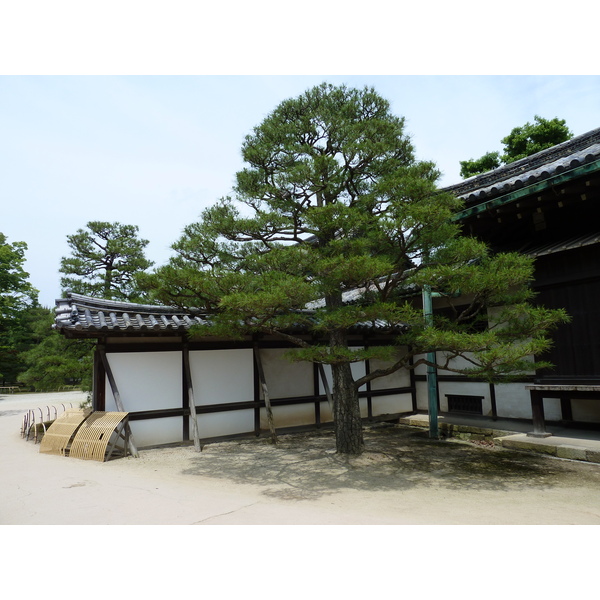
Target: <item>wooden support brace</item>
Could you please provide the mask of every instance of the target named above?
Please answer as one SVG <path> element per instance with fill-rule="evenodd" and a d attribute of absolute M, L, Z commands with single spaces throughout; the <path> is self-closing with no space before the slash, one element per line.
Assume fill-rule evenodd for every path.
<path fill-rule="evenodd" d="M 118 389 L 109 363 L 104 348 L 100 348 L 99 352 L 115 401 L 117 407 L 120 412 L 126 412 L 122 403 Z M 140 457 L 134 441 L 128 421 L 126 426 L 128 431 L 127 435 L 128 439 L 128 445 L 130 453 L 133 457 Z"/>
<path fill-rule="evenodd" d="M 201 453 L 201 448 L 198 423 L 195 405 L 195 400 L 193 387 L 189 357 L 189 348 L 187 344 L 184 344 L 183 349 L 183 357 L 185 377 L 187 382 L 188 400 L 192 422 L 194 445 L 196 451 Z"/>
<path fill-rule="evenodd" d="M 254 355 L 255 359 L 260 382 L 264 397 L 268 423 L 271 435 L 272 442 L 277 444 L 277 437 L 269 395 L 261 358 L 258 344 L 254 344 Z"/>

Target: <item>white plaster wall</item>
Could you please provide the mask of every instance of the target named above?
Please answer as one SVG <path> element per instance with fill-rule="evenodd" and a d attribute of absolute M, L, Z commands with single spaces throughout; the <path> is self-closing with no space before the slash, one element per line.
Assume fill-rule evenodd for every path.
<path fill-rule="evenodd" d="M 180 352 L 157 352 L 109 353 L 107 356 L 125 411 L 132 412 L 170 408 L 178 408 L 182 406 L 182 373 Z M 139 447 L 183 441 L 183 430 L 181 417 L 160 418 L 141 421 L 131 421 L 130 425 L 135 444 Z M 118 411 L 110 385 L 106 377 L 106 397 L 105 406 L 107 411 Z"/>
<path fill-rule="evenodd" d="M 251 349 L 229 349 L 225 350 L 190 351 L 190 367 L 196 405 L 206 405 L 250 401 L 254 400 L 253 355 Z"/>
<path fill-rule="evenodd" d="M 253 409 L 246 409 L 235 411 L 227 411 L 219 413 L 197 414 L 199 432 L 200 438 L 216 437 L 241 433 L 248 433 L 254 431 L 254 413 Z M 193 439 L 193 428 L 191 418 L 190 419 L 190 438 Z"/>
<path fill-rule="evenodd" d="M 252 401 L 254 397 L 253 351 L 249 349 L 229 349 L 225 350 L 190 351 L 190 366 L 196 406 Z M 199 433 L 201 438 L 229 435 L 254 431 L 254 412 L 251 408 L 237 411 L 227 411 L 220 413 L 197 414 Z M 194 435 L 190 422 L 190 436 Z"/>
<path fill-rule="evenodd" d="M 497 414 L 499 418 L 513 418 L 532 419 L 530 395 L 524 383 L 508 383 L 495 386 Z M 459 394 L 483 396 L 482 406 L 484 415 L 491 416 L 491 401 L 488 383 L 479 382 L 439 382 L 440 411 L 446 412 L 448 408 L 445 394 Z M 544 398 L 544 410 L 546 420 L 561 420 L 560 399 Z M 424 411 L 428 409 L 427 382 L 417 382 L 417 408 Z M 575 404 L 574 400 L 573 404 L 575 420 Z"/>
<path fill-rule="evenodd" d="M 312 425 L 316 423 L 314 403 L 303 404 L 272 407 L 274 423 L 276 429 L 303 425 Z M 265 409 L 261 409 L 260 416 L 260 425 L 261 429 L 268 430 L 268 423 Z"/>
<path fill-rule="evenodd" d="M 495 386 L 496 401 L 498 417 L 532 419 L 531 403 L 529 393 L 525 388 L 525 383 L 508 383 Z M 545 418 L 556 418 L 554 413 L 557 405 L 560 414 L 560 404 L 556 404 L 551 398 L 544 401 Z"/>
<path fill-rule="evenodd" d="M 410 372 L 406 369 L 400 369 L 390 375 L 383 377 L 377 378 L 371 381 L 371 389 L 376 390 L 410 386 Z M 374 359 L 370 361 L 370 370 L 373 371 L 391 366 L 393 363 L 381 361 Z"/>
<path fill-rule="evenodd" d="M 360 398 L 359 401 L 360 412 L 361 418 L 367 418 L 368 416 L 368 402 L 366 398 Z"/>
<path fill-rule="evenodd" d="M 108 353 L 107 358 L 110 366 L 125 410 L 131 412 L 172 408 L 178 408 L 182 406 L 182 357 L 180 352 L 164 352 Z M 118 411 L 110 385 L 106 377 L 106 411 Z"/>
<path fill-rule="evenodd" d="M 573 418 L 575 421 L 592 422 L 598 422 L 600 419 L 600 404 L 599 400 L 575 399 L 571 401 Z"/>
<path fill-rule="evenodd" d="M 372 412 L 374 416 L 399 413 L 412 411 L 412 399 L 410 394 L 396 394 L 394 395 L 376 397 L 372 398 Z"/>
<path fill-rule="evenodd" d="M 138 448 L 148 446 L 172 443 L 182 441 L 183 437 L 183 422 L 181 417 L 167 417 L 169 418 L 152 419 L 141 421 L 131 421 L 130 425 L 135 444 Z"/>
<path fill-rule="evenodd" d="M 488 383 L 474 382 L 441 382 L 438 384 L 440 404 L 440 411 L 444 412 L 448 412 L 448 401 L 445 395 L 462 395 L 483 396 L 482 405 L 483 415 L 491 416 L 492 411 L 489 387 Z"/>
<path fill-rule="evenodd" d="M 272 398 L 286 398 L 313 395 L 313 364 L 308 362 L 292 362 L 284 357 L 286 349 L 261 349 L 260 354 L 269 395 Z"/>
<path fill-rule="evenodd" d="M 525 389 L 525 383 L 508 383 L 496 385 L 495 389 L 496 395 L 497 412 L 499 417 L 530 419 L 532 418 L 531 402 L 529 391 Z M 545 420 L 561 420 L 560 399 L 551 398 L 545 398 L 543 402 L 544 406 Z"/>
<path fill-rule="evenodd" d="M 417 402 L 417 409 L 423 411 L 428 411 L 428 391 L 427 382 L 423 381 L 418 381 L 415 383 Z"/>
<path fill-rule="evenodd" d="M 320 404 L 320 419 L 322 423 L 333 422 L 333 417 L 332 409 L 330 406 L 328 401 L 322 401 Z"/>
<path fill-rule="evenodd" d="M 414 370 L 414 371 L 416 375 L 426 375 L 427 371 L 427 366 L 423 364 L 416 366 Z M 414 360 L 416 363 L 419 359 L 426 358 L 426 355 L 415 355 Z"/>
<path fill-rule="evenodd" d="M 353 363 L 351 365 L 352 374 L 355 381 L 356 380 L 362 377 L 366 374 L 366 371 L 364 362 L 359 362 Z M 324 369 L 325 375 L 329 385 L 330 390 L 333 391 L 333 383 L 331 369 L 331 365 L 324 365 Z M 319 377 L 319 386 L 320 394 L 324 394 L 325 390 L 322 383 Z M 360 387 L 358 391 L 366 390 L 366 384 Z M 357 350 L 362 348 L 353 347 L 352 350 Z"/>

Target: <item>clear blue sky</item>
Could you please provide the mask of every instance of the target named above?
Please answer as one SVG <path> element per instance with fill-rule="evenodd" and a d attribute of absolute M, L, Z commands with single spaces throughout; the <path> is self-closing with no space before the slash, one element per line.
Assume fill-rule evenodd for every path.
<path fill-rule="evenodd" d="M 70 252 L 65 239 L 93 219 L 139 225 L 141 237 L 151 240 L 146 253 L 158 266 L 166 261 L 183 227 L 197 219 L 203 208 L 230 192 L 236 171 L 241 168 L 240 147 L 245 135 L 282 101 L 324 81 L 360 87 L 371 85 L 391 102 L 393 112 L 404 117 L 419 159 L 433 160 L 443 172 L 442 185 L 459 182 L 459 162 L 501 148 L 500 140 L 514 127 L 533 120 L 534 115 L 563 118 L 576 135 L 600 126 L 600 79 L 597 75 L 595 19 L 582 19 L 578 11 L 539 11 L 537 5 L 509 0 L 491 15 L 474 0 L 416 5 L 373 0 L 367 6 L 346 0 L 307 0 L 300 5 L 264 0 L 247 3 L 210 3 L 187 0 L 104 0 L 102 8 L 75 0 L 50 3 L 37 0 L 5 3 L 0 10 L 0 228 L 10 242 L 27 241 L 27 270 L 44 306 L 52 306 L 60 293 L 59 259 Z M 515 28 L 515 23 L 535 23 L 535 35 L 526 27 Z M 554 76 L 572 71 L 583 76 Z"/>
<path fill-rule="evenodd" d="M 500 139 L 538 114 L 546 118 L 562 117 L 576 135 L 600 126 L 600 76 L 84 76 L 4 76 L 0 78 L 0 200 L 2 207 L 0 230 L 12 241 L 25 241 L 29 245 L 26 268 L 44 306 L 52 306 L 60 293 L 58 268 L 61 257 L 70 253 L 65 238 L 93 219 L 139 225 L 141 236 L 151 241 L 146 254 L 159 265 L 167 261 L 171 247 L 185 225 L 196 220 L 203 208 L 230 192 L 236 171 L 243 167 L 239 150 L 244 137 L 281 101 L 323 81 L 360 87 L 372 85 L 391 102 L 394 113 L 406 117 L 407 132 L 412 136 L 418 158 L 435 161 L 443 173 L 441 185 L 459 182 L 459 161 L 501 149 Z"/>

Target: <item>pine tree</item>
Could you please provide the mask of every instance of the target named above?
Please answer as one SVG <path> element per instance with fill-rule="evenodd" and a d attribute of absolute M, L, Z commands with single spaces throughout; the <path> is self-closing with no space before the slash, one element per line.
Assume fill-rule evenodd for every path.
<path fill-rule="evenodd" d="M 138 238 L 138 226 L 124 225 L 117 222 L 113 223 L 93 221 L 87 223 L 86 229 L 79 229 L 76 234 L 67 236 L 68 243 L 72 251 L 72 256 L 62 258 L 59 271 L 65 275 L 60 279 L 63 290 L 69 289 L 74 292 L 99 298 L 130 301 L 140 301 L 144 299 L 142 294 L 135 282 L 136 275 L 150 268 L 153 263 L 145 258 L 144 250 L 149 241 Z"/>
<path fill-rule="evenodd" d="M 388 102 L 370 88 L 359 90 L 322 84 L 297 98 L 284 101 L 246 138 L 241 151 L 248 166 L 237 174 L 234 200 L 227 196 L 203 212 L 201 221 L 188 226 L 174 248 L 178 255 L 143 281 L 160 302 L 210 314 L 211 325 L 196 331 L 215 336 L 272 335 L 297 346 L 290 357 L 332 366 L 334 417 L 337 452 L 358 455 L 364 447 L 357 390 L 370 380 L 426 362 L 425 353 L 441 349 L 439 367 L 492 379 L 533 368 L 528 356 L 547 347 L 546 332 L 565 315 L 529 306 L 532 260 L 518 255 L 490 256 L 484 244 L 461 236 L 451 217 L 462 205 L 458 199 L 436 188 L 439 173 L 433 164 L 416 160 L 411 142 L 404 132 L 404 120 L 392 114 Z M 397 335 L 394 346 L 351 347 L 352 330 L 382 321 Z M 447 310 L 431 324 L 423 316 L 419 291 L 426 284 L 447 303 Z M 384 361 L 385 366 L 355 380 L 350 365 L 369 359 Z M 488 324 L 488 307 L 498 306 L 493 324 Z M 465 356 L 469 361 L 462 365 L 454 359 Z"/>

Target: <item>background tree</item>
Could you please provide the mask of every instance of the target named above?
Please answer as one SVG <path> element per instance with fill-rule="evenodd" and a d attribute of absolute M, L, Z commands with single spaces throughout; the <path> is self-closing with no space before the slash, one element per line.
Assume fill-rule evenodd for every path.
<path fill-rule="evenodd" d="M 28 281 L 29 275 L 24 270 L 26 243 L 22 242 L 9 243 L 5 235 L 0 232 L 0 379 L 12 383 L 16 382 L 17 375 L 23 366 L 19 358 L 19 352 L 24 348 L 27 341 L 27 327 L 26 323 L 27 311 L 33 307 L 38 306 L 37 291 Z"/>
<path fill-rule="evenodd" d="M 478 159 L 473 159 L 465 161 L 460 161 L 461 168 L 460 173 L 461 177 L 466 178 L 497 168 L 503 164 L 507 164 L 526 157 L 563 142 L 567 141 L 574 136 L 568 128 L 565 121 L 557 118 L 548 120 L 536 115 L 533 124 L 528 122 L 523 126 L 514 128 L 509 135 L 500 141 L 504 146 L 504 152 L 501 157 L 499 152 L 490 152 Z"/>
<path fill-rule="evenodd" d="M 297 98 L 284 101 L 246 138 L 241 151 L 248 166 L 237 174 L 236 201 L 226 197 L 203 212 L 201 222 L 188 226 L 174 247 L 178 255 L 142 282 L 160 302 L 210 314 L 211 325 L 196 331 L 215 336 L 272 335 L 297 346 L 290 358 L 330 365 L 333 379 L 333 407 L 337 452 L 358 455 L 364 447 L 357 389 L 371 380 L 403 368 L 425 363 L 424 353 L 441 349 L 439 367 L 491 379 L 533 368 L 528 356 L 547 347 L 546 331 L 565 316 L 562 312 L 545 311 L 528 305 L 532 260 L 518 255 L 491 256 L 484 245 L 472 239 L 462 238 L 450 218 L 462 205 L 457 198 L 436 189 L 439 173 L 431 163 L 416 161 L 410 140 L 404 133 L 404 120 L 391 114 L 388 103 L 372 89 L 359 90 L 322 84 Z M 397 332 L 396 346 L 350 347 L 351 329 L 377 321 Z M 423 317 L 418 291 L 426 283 L 447 301 L 447 310 L 431 326 Z M 368 359 L 379 361 L 382 366 L 355 380 L 350 364 Z M 487 322 L 488 307 L 498 307 L 493 324 Z M 460 366 L 457 357 L 469 362 Z"/>
<path fill-rule="evenodd" d="M 33 391 L 43 391 L 56 390 L 67 385 L 74 385 L 85 391 L 90 391 L 92 387 L 94 340 L 71 340 L 67 339 L 52 328 L 55 316 L 53 310 L 41 307 L 29 311 L 28 317 L 29 323 L 29 348 L 20 354 L 24 367 L 23 371 L 18 375 L 18 381 L 24 383 Z"/>
<path fill-rule="evenodd" d="M 144 301 L 143 294 L 135 284 L 135 275 L 151 267 L 153 263 L 145 258 L 144 249 L 149 242 L 138 238 L 138 226 L 124 225 L 117 222 L 113 223 L 93 221 L 86 224 L 87 230 L 79 229 L 76 234 L 66 237 L 72 252 L 72 257 L 62 257 L 59 271 L 65 275 L 61 280 L 61 286 L 74 292 L 106 299 L 129 301 Z"/>

